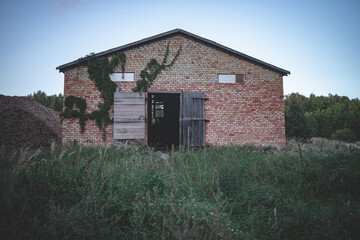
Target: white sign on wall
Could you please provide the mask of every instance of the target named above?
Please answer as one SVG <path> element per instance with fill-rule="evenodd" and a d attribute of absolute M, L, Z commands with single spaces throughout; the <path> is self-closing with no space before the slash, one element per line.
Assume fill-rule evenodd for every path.
<path fill-rule="evenodd" d="M 134 81 L 134 73 L 112 73 L 109 75 L 112 81 Z"/>
<path fill-rule="evenodd" d="M 218 75 L 219 79 L 219 83 L 236 83 L 236 75 L 234 74 L 220 74 Z"/>

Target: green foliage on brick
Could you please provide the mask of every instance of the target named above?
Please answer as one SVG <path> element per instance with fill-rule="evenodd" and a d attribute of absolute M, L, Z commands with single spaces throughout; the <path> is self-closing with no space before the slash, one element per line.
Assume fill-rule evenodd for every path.
<path fill-rule="evenodd" d="M 125 70 L 126 56 L 125 54 L 121 52 L 112 57 L 110 62 L 107 57 L 96 58 L 93 53 L 89 55 L 84 58 L 78 60 L 80 65 L 87 65 L 87 69 L 90 79 L 95 82 L 96 86 L 101 93 L 100 97 L 101 96 L 104 100 L 104 102 L 98 105 L 99 109 L 94 111 L 91 113 L 86 113 L 86 101 L 80 97 L 69 96 L 65 100 L 66 110 L 62 113 L 62 117 L 69 118 L 75 117 L 80 119 L 81 132 L 83 133 L 85 129 L 87 119 L 95 119 L 97 125 L 99 129 L 103 131 L 103 137 L 105 140 L 105 129 L 108 124 L 112 123 L 112 120 L 109 115 L 109 111 L 114 101 L 114 93 L 116 89 L 116 85 L 110 78 L 109 74 L 111 74 L 116 66 L 120 63 L 123 74 Z M 75 103 L 79 108 L 79 110 L 74 110 L 73 107 Z"/>
<path fill-rule="evenodd" d="M 116 66 L 120 63 L 123 74 L 125 70 L 126 56 L 124 53 L 119 53 L 112 57 L 110 62 L 107 57 L 96 58 L 94 53 L 78 60 L 78 65 L 86 65 L 89 77 L 95 84 L 101 94 L 100 96 L 104 99 L 104 103 L 99 103 L 98 110 L 96 110 L 91 113 L 86 113 L 86 101 L 79 97 L 69 96 L 65 101 L 65 105 L 69 110 L 65 109 L 61 117 L 70 118 L 74 117 L 80 119 L 81 132 L 85 132 L 86 120 L 89 119 L 94 119 L 99 129 L 103 131 L 103 137 L 105 141 L 105 129 L 108 124 L 112 123 L 112 120 L 109 115 L 109 111 L 114 101 L 114 93 L 116 89 L 116 85 L 110 78 L 109 74 L 111 74 Z M 160 65 L 155 59 L 152 59 L 140 73 L 141 79 L 136 82 L 135 92 L 144 92 L 148 89 L 161 71 L 174 65 L 181 51 L 181 45 L 172 61 L 168 65 L 167 63 L 169 55 L 169 41 L 163 59 Z M 73 109 L 75 103 L 79 108 L 79 110 Z M 84 106 L 83 102 L 85 102 L 85 108 L 80 108 L 79 104 Z"/>
<path fill-rule="evenodd" d="M 140 75 L 141 79 L 136 82 L 136 87 L 132 90 L 135 92 L 145 92 L 149 89 L 156 78 L 161 72 L 161 71 L 165 69 L 170 68 L 174 65 L 181 52 L 182 48 L 181 45 L 179 48 L 177 52 L 172 61 L 168 64 L 167 64 L 169 53 L 169 46 L 170 42 L 168 42 L 167 45 L 163 60 L 162 60 L 161 64 L 157 62 L 157 60 L 153 58 L 149 62 L 146 66 L 140 73 Z"/>
<path fill-rule="evenodd" d="M 107 57 L 97 58 L 90 57 L 87 64 L 89 77 L 93 81 L 94 81 L 96 86 L 101 93 L 100 96 L 104 99 L 104 103 L 101 103 L 98 105 L 99 109 L 89 114 L 89 119 L 95 119 L 98 127 L 104 131 L 107 124 L 112 123 L 112 120 L 109 115 L 109 111 L 114 101 L 114 93 L 116 89 L 116 85 L 110 78 L 109 74 L 111 74 L 116 66 L 120 63 L 123 73 L 125 69 L 126 57 L 124 53 L 120 53 L 112 57 L 113 58 L 109 61 Z"/>
<path fill-rule="evenodd" d="M 85 111 L 87 106 L 86 101 L 86 100 L 81 98 L 81 97 L 70 96 L 65 99 L 65 107 L 66 107 L 64 111 L 61 115 L 61 117 L 66 118 L 73 118 L 71 117 L 79 118 L 80 122 L 79 122 L 82 134 L 85 131 L 86 121 L 88 117 Z M 79 110 L 74 110 L 75 104 L 78 109 Z"/>

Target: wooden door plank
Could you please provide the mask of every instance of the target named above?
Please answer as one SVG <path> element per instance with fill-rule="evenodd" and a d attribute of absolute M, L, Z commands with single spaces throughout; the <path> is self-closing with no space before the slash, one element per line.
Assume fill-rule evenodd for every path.
<path fill-rule="evenodd" d="M 114 140 L 137 139 L 145 139 L 145 122 L 144 118 L 145 114 L 145 95 L 137 93 L 132 93 L 114 92 L 114 114 L 113 137 Z"/>

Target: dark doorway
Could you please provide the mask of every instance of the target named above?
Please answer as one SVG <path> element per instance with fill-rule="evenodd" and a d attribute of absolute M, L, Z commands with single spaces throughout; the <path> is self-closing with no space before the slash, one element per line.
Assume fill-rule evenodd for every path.
<path fill-rule="evenodd" d="M 148 93 L 148 145 L 156 148 L 157 149 L 171 149 L 173 145 L 176 149 L 179 145 L 179 123 L 180 101 L 180 93 Z"/>

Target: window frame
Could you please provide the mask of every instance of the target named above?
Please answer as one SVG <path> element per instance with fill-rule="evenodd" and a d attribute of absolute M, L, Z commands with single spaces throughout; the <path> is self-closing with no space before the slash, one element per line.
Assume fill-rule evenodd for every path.
<path fill-rule="evenodd" d="M 244 82 L 245 76 L 246 75 L 242 73 L 232 74 L 219 73 L 218 76 L 218 83 L 227 84 L 243 84 Z M 234 80 L 232 81 L 225 81 L 221 80 L 221 76 L 234 76 Z"/>
<path fill-rule="evenodd" d="M 123 72 L 125 73 L 119 72 L 115 72 L 110 74 L 109 75 L 109 76 L 111 80 L 111 81 L 116 82 L 135 82 L 135 72 Z M 130 74 L 132 75 L 132 79 L 128 80 L 128 78 L 124 75 L 130 75 Z"/>

